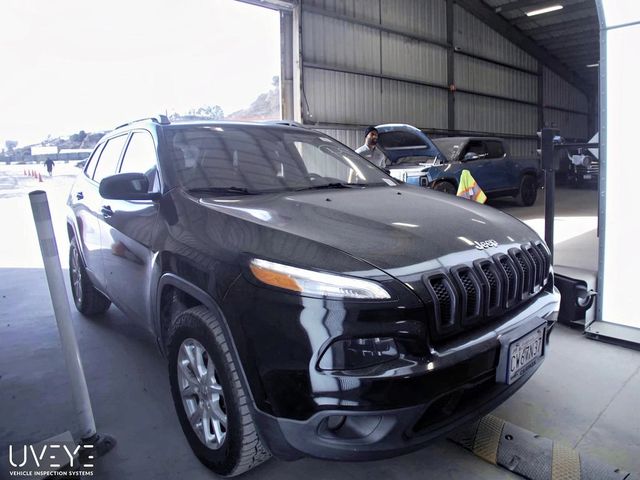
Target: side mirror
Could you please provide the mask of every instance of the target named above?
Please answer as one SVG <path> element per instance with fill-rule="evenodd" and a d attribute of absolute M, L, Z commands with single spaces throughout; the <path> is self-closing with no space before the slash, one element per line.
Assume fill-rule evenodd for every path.
<path fill-rule="evenodd" d="M 155 200 L 159 198 L 160 194 L 156 192 L 148 192 L 149 188 L 149 180 L 143 173 L 122 173 L 106 177 L 99 183 L 99 192 L 101 196 L 107 199 L 126 200 Z"/>
<path fill-rule="evenodd" d="M 479 159 L 481 157 L 477 154 L 472 152 L 467 152 L 464 156 L 462 160 L 462 161 L 466 162 L 467 161 L 471 161 Z"/>

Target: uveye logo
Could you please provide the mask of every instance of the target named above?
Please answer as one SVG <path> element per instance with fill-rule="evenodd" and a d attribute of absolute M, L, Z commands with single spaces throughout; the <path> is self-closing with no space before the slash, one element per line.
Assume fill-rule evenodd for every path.
<path fill-rule="evenodd" d="M 498 242 L 492 239 L 491 239 L 484 241 L 480 242 L 476 241 L 474 243 L 476 248 L 480 250 L 498 246 Z"/>
<path fill-rule="evenodd" d="M 88 453 L 93 449 L 93 444 L 76 445 L 72 443 L 62 442 L 58 443 L 14 446 L 10 444 L 8 453 L 9 459 L 9 473 L 10 477 L 58 478 L 88 476 L 93 476 L 93 462 L 94 456 Z"/>

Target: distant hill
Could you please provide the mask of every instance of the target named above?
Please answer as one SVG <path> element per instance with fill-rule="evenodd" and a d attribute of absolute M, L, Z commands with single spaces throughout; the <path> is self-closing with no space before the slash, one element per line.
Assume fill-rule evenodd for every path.
<path fill-rule="evenodd" d="M 169 115 L 170 121 L 211 120 L 259 121 L 280 119 L 280 100 L 279 77 L 275 75 L 272 80 L 272 88 L 268 91 L 259 95 L 247 108 L 225 115 L 223 109 L 218 105 L 208 105 L 189 110 L 185 113 L 174 112 Z M 107 132 L 88 132 L 82 130 L 69 136 L 49 137 L 38 144 L 19 147 L 12 145 L 0 153 L 0 161 L 13 161 L 26 159 L 30 157 L 31 147 L 37 145 L 58 147 L 58 149 L 93 149 L 97 143 Z"/>
<path fill-rule="evenodd" d="M 226 120 L 253 121 L 272 120 L 280 118 L 280 91 L 278 83 L 278 77 L 274 77 L 275 86 L 270 90 L 258 96 L 256 100 L 247 108 L 232 113 L 224 118 Z"/>

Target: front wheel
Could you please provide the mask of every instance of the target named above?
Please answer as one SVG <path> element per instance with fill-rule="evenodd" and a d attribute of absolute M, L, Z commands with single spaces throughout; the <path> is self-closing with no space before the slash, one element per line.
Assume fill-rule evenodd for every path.
<path fill-rule="evenodd" d="M 203 464 L 219 475 L 230 477 L 244 473 L 268 459 L 270 455 L 261 442 L 248 407 L 249 398 L 239 378 L 239 367 L 232 357 L 218 318 L 202 305 L 185 311 L 178 315 L 171 328 L 168 349 L 170 383 L 175 408 L 183 431 L 194 453 Z"/>
<path fill-rule="evenodd" d="M 536 178 L 531 175 L 526 175 L 522 177 L 520 187 L 518 194 L 516 198 L 522 206 L 530 206 L 534 204 L 536 200 L 538 187 Z"/>
<path fill-rule="evenodd" d="M 451 183 L 447 181 L 441 181 L 434 186 L 433 189 L 447 194 L 455 195 L 457 194 L 457 190 L 455 186 Z"/>

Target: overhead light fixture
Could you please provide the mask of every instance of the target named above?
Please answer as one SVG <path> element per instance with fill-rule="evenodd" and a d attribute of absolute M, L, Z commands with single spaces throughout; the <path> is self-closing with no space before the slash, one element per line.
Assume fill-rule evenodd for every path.
<path fill-rule="evenodd" d="M 525 13 L 528 17 L 547 13 L 563 9 L 563 5 L 554 5 L 552 6 L 546 7 L 541 9 L 533 10 Z"/>
<path fill-rule="evenodd" d="M 595 68 L 599 67 L 599 63 L 593 63 L 595 64 L 590 64 L 586 65 L 586 68 Z"/>

